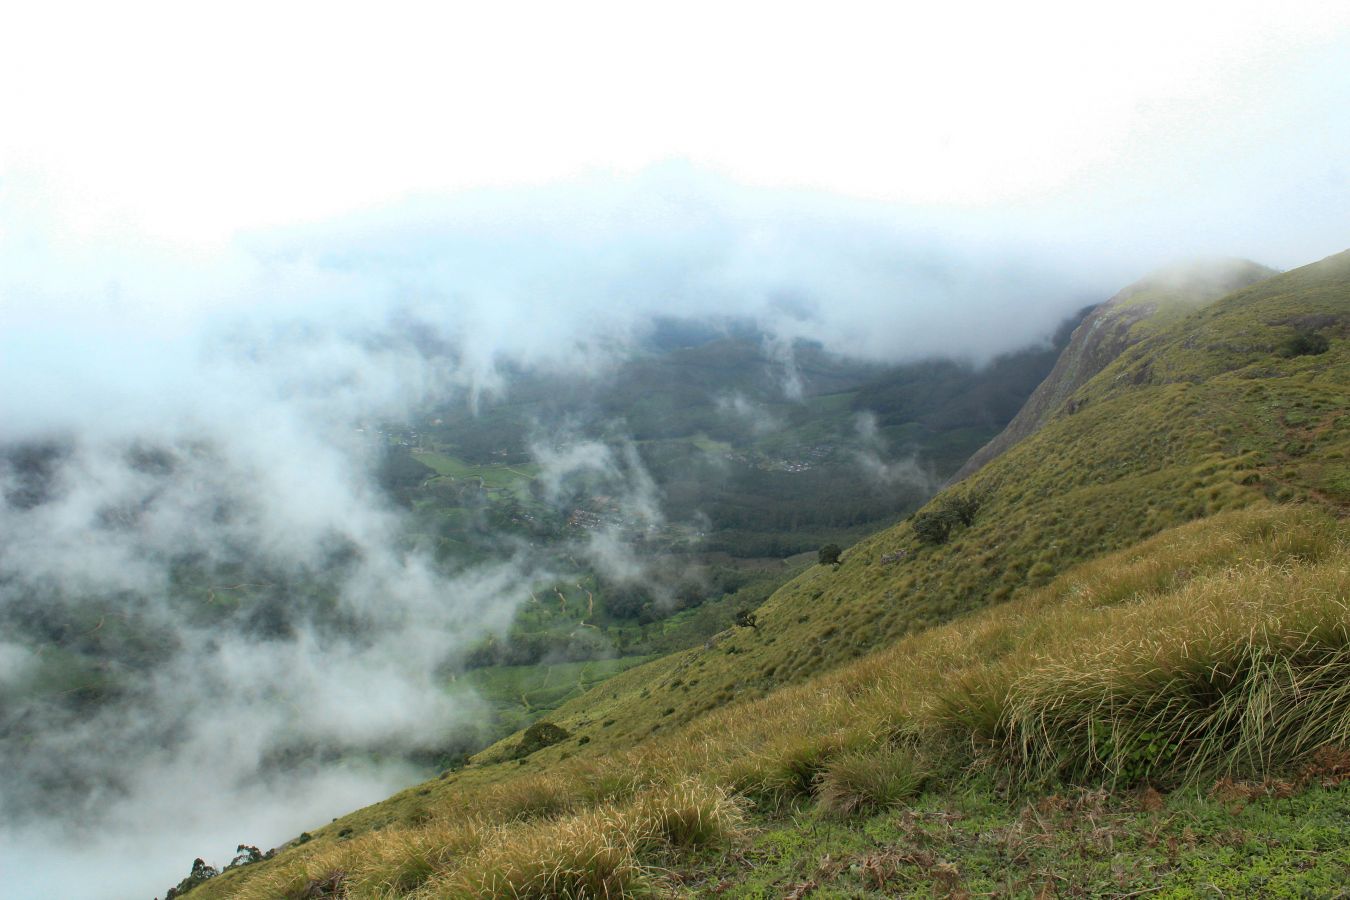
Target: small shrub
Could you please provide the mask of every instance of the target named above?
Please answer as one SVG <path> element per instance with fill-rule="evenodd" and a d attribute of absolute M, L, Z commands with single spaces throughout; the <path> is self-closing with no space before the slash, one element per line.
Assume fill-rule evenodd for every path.
<path fill-rule="evenodd" d="M 1329 348 L 1329 341 L 1324 335 L 1312 330 L 1300 329 L 1284 341 L 1280 348 L 1280 355 L 1287 358 L 1309 355 L 1318 355 L 1326 352 Z"/>
<path fill-rule="evenodd" d="M 912 529 L 914 533 L 922 542 L 935 545 L 943 544 L 950 538 L 953 522 L 943 511 L 918 512 L 912 519 Z"/>
<path fill-rule="evenodd" d="M 569 738 L 570 734 L 565 730 L 555 724 L 547 722 L 537 722 L 526 730 L 513 752 L 512 757 L 519 759 L 532 754 L 543 748 L 556 744 Z"/>
<path fill-rule="evenodd" d="M 842 549 L 838 544 L 830 543 L 820 547 L 818 554 L 818 564 L 823 565 L 836 565 L 840 563 L 840 558 L 842 553 Z"/>
<path fill-rule="evenodd" d="M 968 527 L 974 523 L 982 503 L 982 497 L 974 492 L 961 495 L 952 495 L 941 498 L 935 509 L 915 514 L 911 523 L 912 530 L 919 539 L 925 543 L 939 545 L 947 542 L 957 526 Z"/>
<path fill-rule="evenodd" d="M 954 520 L 967 527 L 973 524 L 981 505 L 981 498 L 973 493 L 951 497 L 944 502 L 944 508 Z"/>
<path fill-rule="evenodd" d="M 166 894 L 166 900 L 173 900 L 186 894 L 194 888 L 217 876 L 218 872 L 215 868 L 207 865 L 203 859 L 197 857 L 194 861 L 189 875 L 179 882 L 177 886 L 169 888 Z"/>

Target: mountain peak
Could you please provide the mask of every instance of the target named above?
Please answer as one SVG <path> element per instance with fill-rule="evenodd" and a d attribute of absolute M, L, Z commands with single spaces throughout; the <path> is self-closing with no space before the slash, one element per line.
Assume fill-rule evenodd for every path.
<path fill-rule="evenodd" d="M 1242 258 L 1197 258 L 1168 265 L 1131 284 L 1093 310 L 1078 327 L 1052 371 L 1005 430 L 974 454 L 951 480 L 959 482 L 1040 428 L 1062 405 L 1079 388 L 1126 350 L 1167 322 L 1210 303 L 1226 295 L 1280 273 L 1276 270 Z"/>

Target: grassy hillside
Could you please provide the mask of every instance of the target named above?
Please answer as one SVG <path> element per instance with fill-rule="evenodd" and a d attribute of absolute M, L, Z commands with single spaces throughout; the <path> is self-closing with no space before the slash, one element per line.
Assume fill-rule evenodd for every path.
<path fill-rule="evenodd" d="M 456 680 L 455 687 L 469 690 L 486 704 L 496 720 L 489 728 L 496 733 L 525 727 L 541 715 L 549 714 L 566 699 L 588 690 L 619 672 L 647 661 L 643 656 L 622 658 L 512 666 L 494 666 L 471 670 Z"/>
<path fill-rule="evenodd" d="M 600 896 L 630 893 L 806 896 L 1115 893 L 1161 888 L 1178 897 L 1209 883 L 1240 894 L 1276 889 L 1321 896 L 1350 875 L 1350 791 L 1342 781 L 1350 771 L 1350 550 L 1343 515 L 1350 498 L 1345 391 L 1350 382 L 1350 252 L 1261 282 L 1156 328 L 1079 389 L 1039 431 L 907 520 L 848 549 L 839 567 L 813 566 L 755 610 L 755 627 L 734 627 L 701 646 L 626 671 L 557 709 L 555 743 L 528 753 L 517 735 L 481 753 L 470 766 L 341 819 L 268 862 L 238 868 L 197 888 L 196 896 Z"/>

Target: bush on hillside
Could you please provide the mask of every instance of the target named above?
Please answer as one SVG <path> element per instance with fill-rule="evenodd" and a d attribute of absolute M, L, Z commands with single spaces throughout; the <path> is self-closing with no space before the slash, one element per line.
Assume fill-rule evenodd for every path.
<path fill-rule="evenodd" d="M 818 563 L 821 565 L 839 565 L 842 550 L 838 544 L 830 543 L 821 547 L 818 553 Z"/>
<path fill-rule="evenodd" d="M 551 746 L 569 738 L 570 734 L 564 729 L 552 723 L 546 722 L 537 722 L 525 731 L 513 754 L 514 758 L 521 759 L 546 747 Z"/>
<path fill-rule="evenodd" d="M 962 495 L 954 495 L 943 498 L 935 509 L 915 514 L 911 523 L 913 532 L 924 543 L 939 545 L 947 542 L 956 526 L 968 527 L 974 523 L 982 502 L 981 498 L 972 492 Z"/>
<path fill-rule="evenodd" d="M 1280 349 L 1280 355 L 1287 358 L 1309 355 L 1318 355 L 1326 352 L 1329 348 L 1329 341 L 1325 336 L 1315 331 L 1307 329 L 1299 329 L 1283 343 Z"/>
<path fill-rule="evenodd" d="M 915 515 L 912 522 L 912 528 L 914 533 L 922 542 L 937 545 L 945 543 L 949 538 L 954 523 L 952 519 L 941 510 L 922 512 Z"/>
<path fill-rule="evenodd" d="M 944 501 L 944 508 L 953 519 L 963 526 L 969 526 L 973 524 L 981 505 L 981 498 L 973 493 L 952 497 Z"/>
<path fill-rule="evenodd" d="M 176 886 L 169 889 L 166 894 L 166 900 L 174 900 L 185 895 L 194 888 L 217 876 L 218 872 L 214 867 L 210 866 L 201 858 L 196 858 L 193 863 L 190 874 Z"/>

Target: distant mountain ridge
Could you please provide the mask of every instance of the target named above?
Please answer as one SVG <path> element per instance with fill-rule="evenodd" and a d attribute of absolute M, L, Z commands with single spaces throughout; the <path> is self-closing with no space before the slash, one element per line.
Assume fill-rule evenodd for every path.
<path fill-rule="evenodd" d="M 951 483 L 959 482 L 1039 429 L 1064 406 L 1072 395 L 1125 350 L 1178 316 L 1212 302 L 1229 293 L 1279 273 L 1273 269 L 1244 259 L 1215 259 L 1185 263 L 1165 268 L 1128 286 L 1088 314 L 1076 330 L 1053 369 L 1006 428 L 990 442 L 976 451 L 951 479 Z"/>

